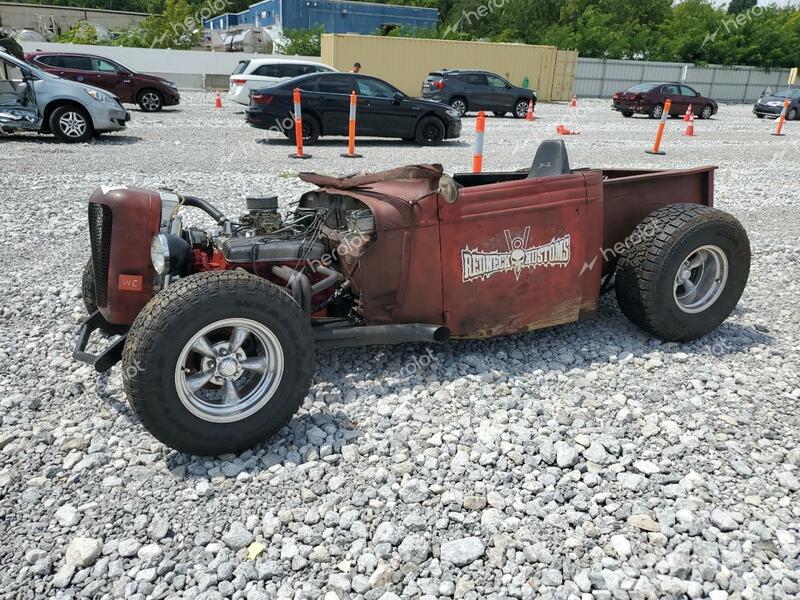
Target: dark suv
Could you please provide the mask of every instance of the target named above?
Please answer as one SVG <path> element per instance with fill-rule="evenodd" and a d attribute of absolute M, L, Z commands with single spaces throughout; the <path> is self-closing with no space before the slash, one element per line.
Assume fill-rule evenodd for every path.
<path fill-rule="evenodd" d="M 528 89 L 514 86 L 504 78 L 489 71 L 460 69 L 442 70 L 429 73 L 422 86 L 422 97 L 448 104 L 462 116 L 468 111 L 491 111 L 497 116 L 503 116 L 509 111 L 517 118 L 525 118 L 530 100 L 535 105 L 537 98 L 536 93 Z"/>
<path fill-rule="evenodd" d="M 138 73 L 108 58 L 85 54 L 54 52 L 35 52 L 25 55 L 26 61 L 54 75 L 107 90 L 117 96 L 122 103 L 138 104 L 143 111 L 150 112 L 159 111 L 165 106 L 179 105 L 180 95 L 175 84 L 157 76 Z"/>

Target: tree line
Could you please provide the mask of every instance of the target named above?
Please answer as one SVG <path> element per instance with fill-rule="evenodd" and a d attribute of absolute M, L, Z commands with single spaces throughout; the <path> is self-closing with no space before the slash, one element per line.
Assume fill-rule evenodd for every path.
<path fill-rule="evenodd" d="M 397 36 L 553 45 L 563 49 L 576 49 L 581 57 L 687 62 L 697 64 L 749 65 L 765 68 L 794 67 L 800 65 L 800 10 L 797 6 L 757 5 L 756 0 L 732 0 L 727 6 L 719 6 L 708 0 L 684 0 L 673 5 L 672 0 L 381 0 L 388 3 L 438 8 L 440 17 L 439 27 L 426 29 L 397 28 L 375 34 Z M 47 4 L 64 5 L 146 12 L 160 16 L 151 18 L 148 26 L 161 30 L 155 38 L 165 42 L 157 47 L 195 42 L 197 35 L 169 36 L 171 21 L 195 14 L 209 0 L 46 0 Z M 225 0 L 225 12 L 237 12 L 249 6 L 254 0 Z M 291 32 L 289 37 L 301 37 L 303 32 Z"/>

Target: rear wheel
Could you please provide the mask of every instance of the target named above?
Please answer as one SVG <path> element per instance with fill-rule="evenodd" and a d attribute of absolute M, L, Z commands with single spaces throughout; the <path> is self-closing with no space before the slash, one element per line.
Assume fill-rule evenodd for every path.
<path fill-rule="evenodd" d="M 756 114 L 757 118 L 762 119 L 766 116 L 763 114 Z"/>
<path fill-rule="evenodd" d="M 675 204 L 658 209 L 643 220 L 625 242 L 626 251 L 619 261 L 615 285 L 618 302 L 623 313 L 640 328 L 667 341 L 688 341 L 702 336 L 718 327 L 731 313 L 742 293 L 748 278 L 750 265 L 750 247 L 747 235 L 740 223 L 731 215 L 705 206 L 692 204 Z"/>
<path fill-rule="evenodd" d="M 61 141 L 71 143 L 87 142 L 93 136 L 93 126 L 90 118 L 84 109 L 74 105 L 58 106 L 51 114 L 49 118 L 49 127 L 51 132 Z"/>
<path fill-rule="evenodd" d="M 177 450 L 200 455 L 216 455 L 244 450 L 268 438 L 288 422 L 302 403 L 309 389 L 314 366 L 314 345 L 309 319 L 288 294 L 268 281 L 243 272 L 218 271 L 201 273 L 182 279 L 157 295 L 146 305 L 130 329 L 123 354 L 123 377 L 126 393 L 133 408 L 148 431 L 165 444 Z"/>
<path fill-rule="evenodd" d="M 633 111 L 622 111 L 621 114 L 626 118 L 630 118 L 634 115 Z"/>
<path fill-rule="evenodd" d="M 661 104 L 657 104 L 651 110 L 649 114 L 650 118 L 656 119 L 660 119 L 664 111 L 664 106 Z"/>
<path fill-rule="evenodd" d="M 797 120 L 798 118 L 798 111 L 796 108 L 792 108 L 787 112 L 786 119 L 789 120 Z"/>
<path fill-rule="evenodd" d="M 318 123 L 314 117 L 310 116 L 303 116 L 302 120 L 303 140 L 304 144 L 311 145 L 318 141 L 320 134 L 320 128 Z M 294 121 L 292 121 L 292 125 L 290 128 L 284 129 L 284 133 L 289 140 L 294 141 L 295 139 L 295 132 Z"/>
<path fill-rule="evenodd" d="M 505 116 L 507 112 L 503 111 L 493 111 L 493 115 L 496 117 L 501 118 Z"/>
<path fill-rule="evenodd" d="M 713 114 L 713 107 L 709 105 L 705 105 L 707 106 L 704 106 L 700 113 L 699 117 L 702 119 L 710 119 Z"/>
<path fill-rule="evenodd" d="M 456 97 L 450 100 L 450 106 L 457 112 L 459 117 L 462 117 L 467 111 L 467 104 L 465 99 L 461 97 Z"/>
<path fill-rule="evenodd" d="M 438 118 L 431 116 L 427 116 L 420 121 L 417 126 L 415 138 L 416 142 L 421 145 L 438 145 L 443 141 L 445 134 L 445 129 L 444 125 Z"/>
<path fill-rule="evenodd" d="M 144 112 L 154 112 L 161 111 L 163 107 L 163 97 L 157 90 L 151 89 L 146 89 L 139 92 L 137 99 L 137 103 Z"/>

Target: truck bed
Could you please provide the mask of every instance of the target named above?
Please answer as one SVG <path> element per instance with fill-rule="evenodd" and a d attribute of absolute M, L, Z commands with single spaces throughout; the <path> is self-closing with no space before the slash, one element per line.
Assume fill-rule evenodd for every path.
<path fill-rule="evenodd" d="M 691 169 L 671 169 L 649 170 L 621 169 L 572 169 L 573 174 L 580 171 L 600 171 L 603 176 L 603 248 L 613 248 L 616 243 L 623 242 L 646 216 L 662 206 L 678 203 L 692 203 L 713 206 L 713 177 L 716 166 L 703 166 Z M 528 169 L 511 172 L 460 173 L 453 177 L 463 187 L 468 187 L 520 180 L 528 177 Z"/>

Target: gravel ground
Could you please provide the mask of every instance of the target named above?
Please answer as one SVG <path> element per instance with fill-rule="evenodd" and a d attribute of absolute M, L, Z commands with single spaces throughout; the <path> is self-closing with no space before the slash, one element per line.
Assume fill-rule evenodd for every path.
<path fill-rule="evenodd" d="M 128 130 L 85 145 L 63 145 L 41 135 L 0 137 L 3 247 L 0 282 L 7 293 L 0 309 L 0 596 L 11 598 L 325 598 L 702 598 L 797 598 L 800 594 L 800 352 L 800 329 L 795 311 L 800 275 L 798 186 L 800 123 L 787 123 L 785 138 L 770 137 L 774 122 L 754 119 L 748 106 L 723 106 L 715 120 L 696 122 L 698 138 L 680 138 L 678 121 L 668 122 L 664 157 L 646 156 L 656 125 L 646 118 L 622 119 L 603 101 L 584 101 L 572 112 L 562 105 L 540 105 L 535 124 L 509 119 L 487 119 L 486 170 L 528 166 L 538 142 L 552 135 L 559 119 L 582 133 L 567 139 L 573 166 L 629 167 L 717 165 L 716 205 L 735 214 L 748 229 L 754 254 L 750 282 L 734 314 L 718 331 L 692 344 L 663 344 L 633 328 L 608 296 L 598 320 L 495 340 L 454 343 L 431 350 L 418 345 L 321 353 L 314 387 L 296 418 L 274 439 L 239 456 L 204 459 L 172 452 L 143 430 L 124 400 L 119 367 L 101 377 L 69 357 L 82 310 L 78 276 L 89 253 L 84 201 L 98 184 L 165 186 L 209 198 L 236 215 L 245 194 L 276 192 L 286 204 L 307 188 L 292 176 L 299 168 L 341 174 L 418 162 L 442 162 L 449 173 L 469 168 L 473 119 L 464 120 L 465 137 L 434 149 L 383 141 L 360 142 L 361 162 L 342 160 L 343 139 L 309 148 L 315 159 L 299 163 L 286 157 L 292 147 L 247 126 L 238 105 L 214 111 L 211 94 L 187 93 L 182 107 L 157 114 L 134 113 Z"/>

